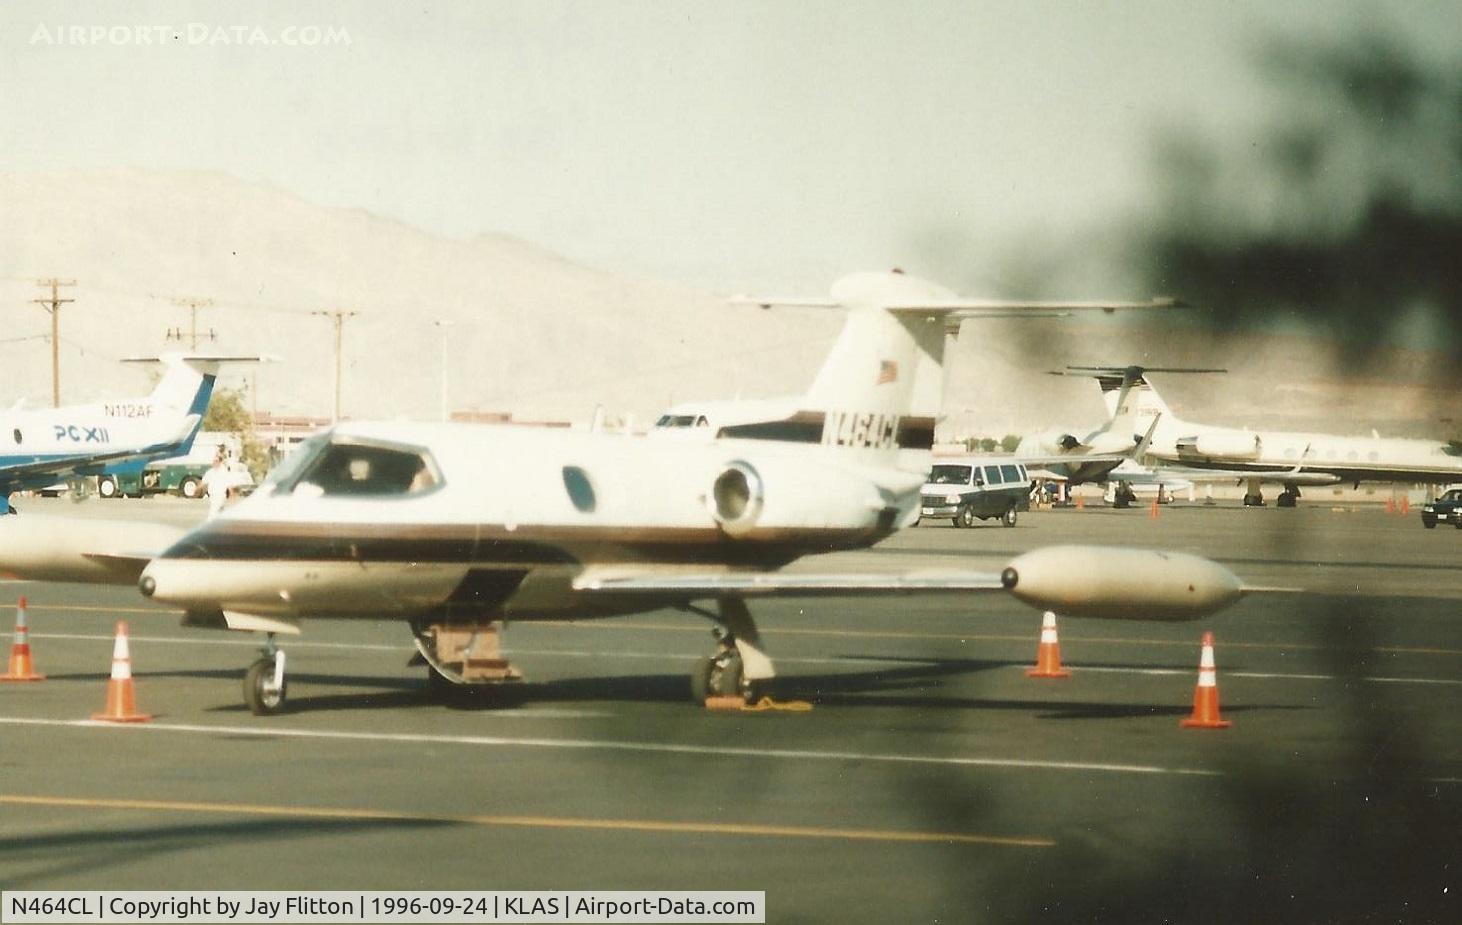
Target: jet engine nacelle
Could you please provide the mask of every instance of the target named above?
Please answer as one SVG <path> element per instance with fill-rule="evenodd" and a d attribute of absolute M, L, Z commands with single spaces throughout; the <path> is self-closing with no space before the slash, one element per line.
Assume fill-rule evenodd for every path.
<path fill-rule="evenodd" d="M 1232 433 L 1211 433 L 1180 439 L 1177 443 L 1178 454 L 1188 454 L 1211 458 L 1254 459 L 1260 455 L 1261 441 L 1257 434 Z"/>
<path fill-rule="evenodd" d="M 917 516 L 919 493 L 926 473 L 922 471 L 894 474 L 879 469 L 876 473 L 836 466 L 810 466 L 802 459 L 769 454 L 750 459 L 743 458 L 724 463 L 713 475 L 703 497 L 706 509 L 722 531 L 733 538 L 753 537 L 788 529 L 892 529 Z"/>
<path fill-rule="evenodd" d="M 737 460 L 729 463 L 715 476 L 705 496 L 707 506 L 712 516 L 724 532 L 733 537 L 744 536 L 756 526 L 764 506 L 764 484 L 759 471 L 748 462 Z"/>
<path fill-rule="evenodd" d="M 1002 584 L 1013 596 L 1037 608 L 1053 611 L 1063 616 L 1174 621 L 1191 620 L 1214 613 L 1235 601 L 1243 592 L 1242 583 L 1224 566 L 1191 554 L 1148 550 L 1066 545 L 1041 548 L 1015 557 L 1001 575 Z"/>

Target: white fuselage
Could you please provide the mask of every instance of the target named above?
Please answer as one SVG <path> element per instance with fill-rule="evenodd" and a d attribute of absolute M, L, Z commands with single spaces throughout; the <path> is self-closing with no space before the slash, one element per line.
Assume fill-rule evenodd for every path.
<path fill-rule="evenodd" d="M 1302 473 L 1329 473 L 1340 482 L 1382 481 L 1447 482 L 1462 478 L 1462 456 L 1452 455 L 1445 444 L 1427 440 L 1270 431 L 1256 431 L 1200 425 L 1170 419 L 1165 415 L 1159 423 L 1147 455 L 1162 461 L 1194 466 L 1271 473 L 1297 469 Z"/>
<path fill-rule="evenodd" d="M 333 431 L 325 448 L 361 446 L 424 454 L 433 484 L 391 494 L 322 491 L 287 462 L 258 492 L 178 543 L 146 568 L 154 599 L 186 608 L 211 607 L 272 616 L 408 616 L 442 608 L 520 619 L 538 616 L 594 615 L 638 609 L 622 598 L 609 603 L 572 592 L 575 581 L 681 568 L 697 570 L 777 567 L 810 552 L 869 545 L 916 517 L 922 473 L 861 465 L 843 448 L 728 440 L 704 443 L 520 427 L 401 425 L 347 425 Z M 716 482 L 733 462 L 750 468 L 756 490 L 742 510 L 731 497 L 718 515 Z"/>

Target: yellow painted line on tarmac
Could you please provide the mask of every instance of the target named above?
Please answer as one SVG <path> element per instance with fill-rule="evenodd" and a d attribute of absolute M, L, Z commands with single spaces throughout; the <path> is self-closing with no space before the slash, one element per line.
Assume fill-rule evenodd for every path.
<path fill-rule="evenodd" d="M 0 804 L 60 808 L 128 810 L 159 813 L 166 812 L 278 817 L 297 819 L 319 819 L 469 825 L 503 827 L 681 834 L 887 842 L 990 845 L 1011 847 L 1054 848 L 1056 841 L 1044 837 L 1002 836 L 966 833 L 887 830 L 631 819 L 607 819 L 514 815 L 440 815 L 365 808 L 310 807 L 264 804 L 111 798 L 80 798 L 0 794 Z"/>

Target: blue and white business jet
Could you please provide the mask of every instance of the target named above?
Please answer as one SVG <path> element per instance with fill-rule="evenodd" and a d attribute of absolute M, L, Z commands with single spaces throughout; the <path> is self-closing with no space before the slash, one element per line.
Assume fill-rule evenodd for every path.
<path fill-rule="evenodd" d="M 12 492 L 40 488 L 81 476 L 137 470 L 151 460 L 188 453 L 209 405 L 220 362 L 258 358 L 189 356 L 170 354 L 160 358 L 168 369 L 152 393 L 144 397 L 46 409 L 18 409 L 0 414 L 0 515 L 16 513 L 9 500 Z M 127 362 L 156 362 L 151 358 Z"/>

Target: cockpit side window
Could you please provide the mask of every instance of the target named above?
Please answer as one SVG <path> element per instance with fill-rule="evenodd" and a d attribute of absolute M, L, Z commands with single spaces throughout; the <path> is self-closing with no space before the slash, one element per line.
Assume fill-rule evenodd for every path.
<path fill-rule="evenodd" d="M 292 471 L 279 478 L 271 477 L 278 493 L 293 492 L 302 496 L 367 496 L 372 497 L 413 495 L 435 489 L 442 481 L 437 468 L 426 451 L 412 448 L 340 440 L 320 443 L 308 452 L 299 452 L 299 461 L 295 466 L 293 458 L 280 468 L 289 467 Z"/>

